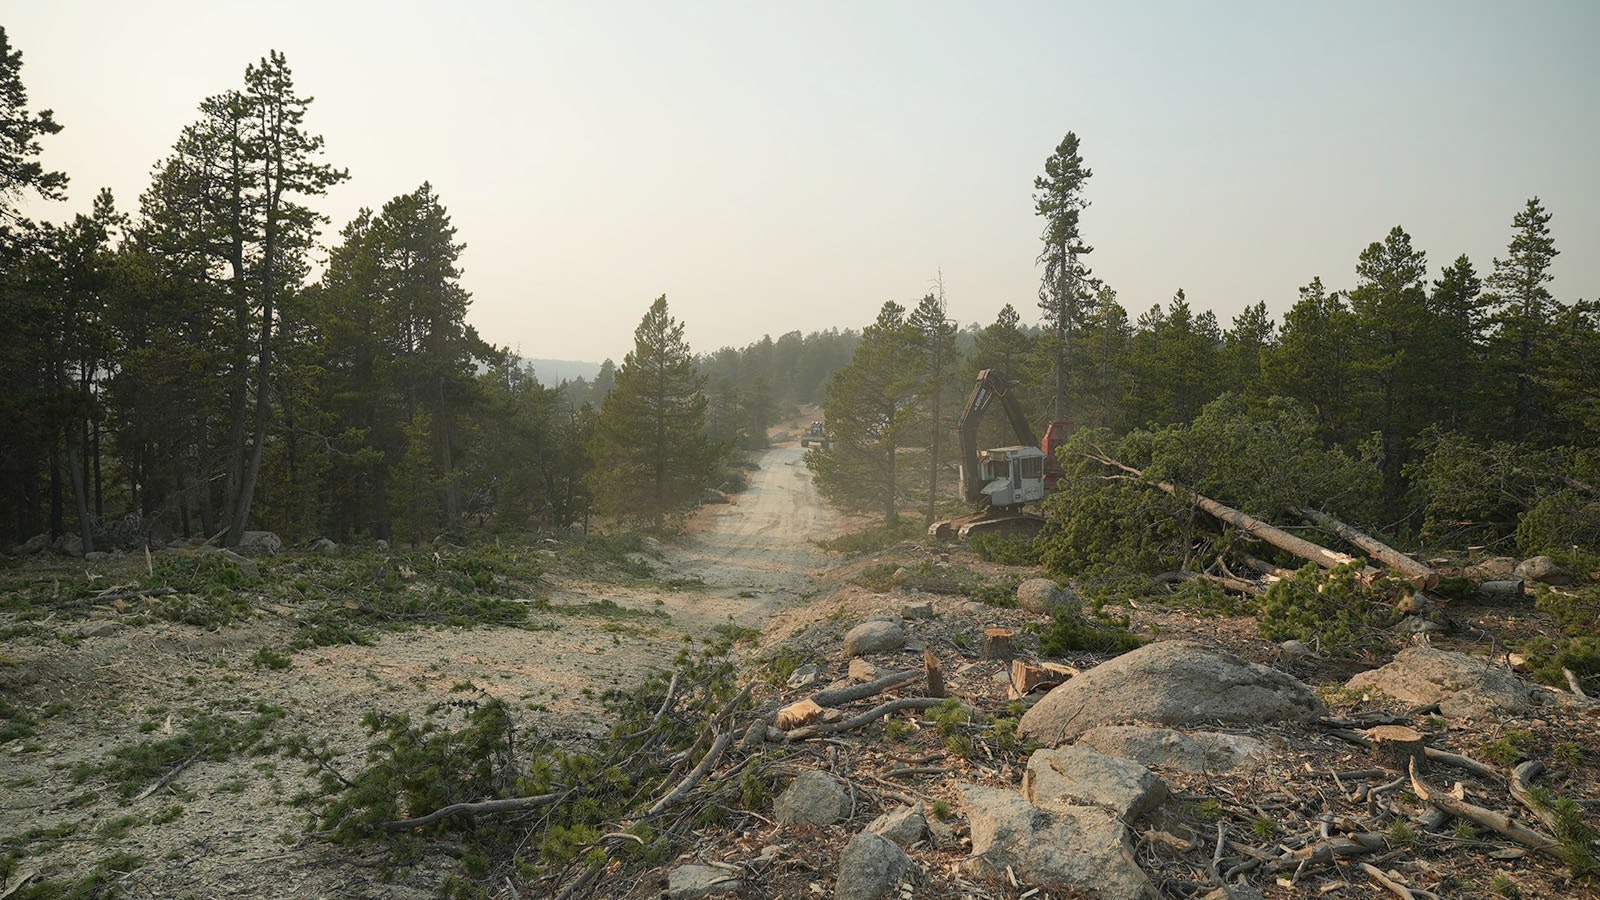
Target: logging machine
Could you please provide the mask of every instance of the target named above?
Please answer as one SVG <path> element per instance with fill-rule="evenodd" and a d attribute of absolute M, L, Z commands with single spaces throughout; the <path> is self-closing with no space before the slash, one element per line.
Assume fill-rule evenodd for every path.
<path fill-rule="evenodd" d="M 970 515 L 931 524 L 929 534 L 938 540 L 954 537 L 964 540 L 976 534 L 1007 534 L 1032 537 L 1043 527 L 1044 518 L 1023 508 L 1044 498 L 1056 485 L 1062 472 L 1053 450 L 1064 441 L 1071 424 L 1060 420 L 1050 422 L 1043 441 L 1038 441 L 1011 389 L 1014 384 L 996 368 L 981 371 L 963 409 L 958 423 L 960 479 L 963 498 L 980 508 Z M 1018 441 L 1017 445 L 979 450 L 978 431 L 985 412 L 998 401 Z"/>

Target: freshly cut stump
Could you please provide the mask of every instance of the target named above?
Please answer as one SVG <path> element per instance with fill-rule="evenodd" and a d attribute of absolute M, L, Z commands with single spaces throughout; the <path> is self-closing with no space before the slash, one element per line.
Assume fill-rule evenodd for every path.
<path fill-rule="evenodd" d="M 1375 762 L 1386 769 L 1401 773 L 1407 773 L 1414 762 L 1419 772 L 1425 770 L 1424 736 L 1410 727 L 1387 725 L 1369 728 L 1365 733 L 1372 743 L 1372 754 Z"/>
<path fill-rule="evenodd" d="M 1010 630 L 1002 628 L 987 628 L 984 633 L 984 640 L 980 657 L 981 660 L 992 660 L 1009 661 L 1014 657 L 1011 642 L 1012 634 Z"/>

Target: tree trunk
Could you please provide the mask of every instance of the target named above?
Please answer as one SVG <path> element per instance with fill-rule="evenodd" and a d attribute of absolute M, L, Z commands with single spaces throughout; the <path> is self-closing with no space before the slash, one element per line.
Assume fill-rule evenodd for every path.
<path fill-rule="evenodd" d="M 1189 500 L 1220 520 L 1234 525 L 1249 536 L 1265 541 L 1299 557 L 1329 568 L 1356 562 L 1354 557 L 1331 550 L 1278 529 L 1263 521 L 1197 493 L 1179 488 L 1168 482 L 1146 482 L 1177 498 Z M 1144 479 L 1143 472 L 1105 456 L 1091 455 L 1092 459 Z M 1363 578 L 1369 578 L 1377 574 L 1377 570 L 1367 567 L 1363 569 Z"/>
<path fill-rule="evenodd" d="M 1332 532 L 1341 538 L 1371 554 L 1375 558 L 1402 573 L 1420 589 L 1427 590 L 1437 585 L 1440 577 L 1438 572 L 1368 535 L 1318 510 L 1294 507 L 1293 512 Z"/>

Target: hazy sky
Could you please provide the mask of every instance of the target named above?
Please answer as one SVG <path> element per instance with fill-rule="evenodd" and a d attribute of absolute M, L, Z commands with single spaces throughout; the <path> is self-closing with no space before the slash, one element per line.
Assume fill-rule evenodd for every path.
<path fill-rule="evenodd" d="M 28 207 L 34 218 L 64 221 L 108 185 L 128 211 L 204 96 L 242 86 L 244 67 L 274 49 L 285 52 L 301 93 L 315 97 L 306 125 L 326 138 L 326 159 L 352 175 L 321 202 L 331 237 L 356 213 L 431 181 L 457 225 L 473 322 L 487 339 L 533 357 L 620 361 L 652 299 L 664 292 L 697 352 L 744 345 L 768 333 L 866 325 L 886 299 L 914 304 L 942 273 L 952 318 L 988 323 L 1007 301 L 1035 323 L 1041 222 L 1033 213 L 1032 182 L 1065 132 L 1076 131 L 1092 176 L 1083 226 L 1094 268 L 1134 316 L 1178 290 L 1227 321 L 1262 299 L 1279 319 L 1314 275 L 1336 289 L 1352 285 L 1358 252 L 1399 223 L 1428 254 L 1431 275 L 1465 252 L 1484 276 L 1509 242 L 1512 215 L 1536 194 L 1553 214 L 1557 298 L 1600 297 L 1600 2 L 1176 2 L 1170 3 L 716 2 L 167 2 L 7 1 L 3 19 L 34 108 L 52 108 L 66 131 L 45 141 L 44 163 L 72 176 L 70 202 Z"/>

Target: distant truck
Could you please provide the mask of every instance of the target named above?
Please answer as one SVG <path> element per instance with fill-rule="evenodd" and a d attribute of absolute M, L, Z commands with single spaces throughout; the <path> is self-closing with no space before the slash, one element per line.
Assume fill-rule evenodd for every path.
<path fill-rule="evenodd" d="M 801 441 L 802 448 L 808 449 L 814 445 L 825 450 L 829 448 L 829 440 L 826 434 L 823 421 L 812 421 L 806 430 L 802 432 Z"/>

